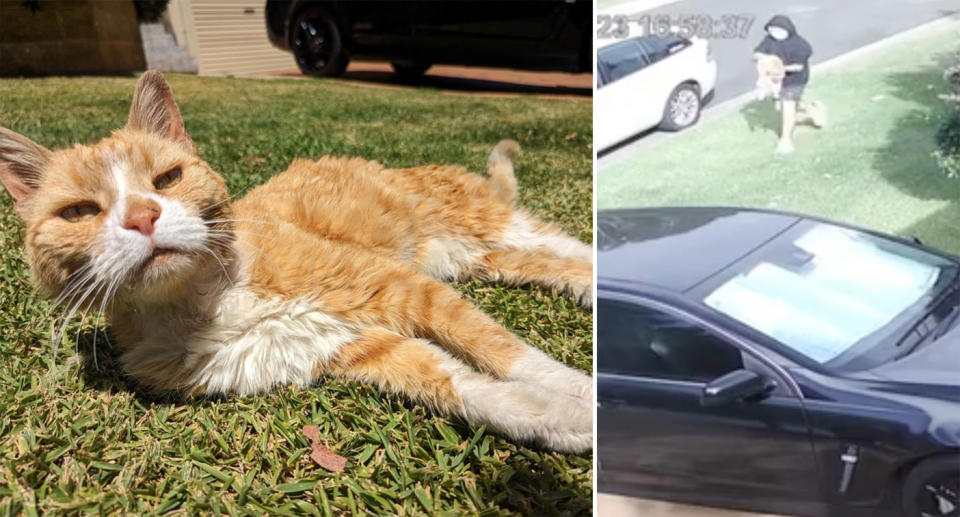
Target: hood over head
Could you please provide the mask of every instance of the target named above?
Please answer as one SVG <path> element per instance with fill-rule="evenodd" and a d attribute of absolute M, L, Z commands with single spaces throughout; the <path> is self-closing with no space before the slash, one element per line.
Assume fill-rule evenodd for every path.
<path fill-rule="evenodd" d="M 797 34 L 796 28 L 790 18 L 784 15 L 774 15 L 767 23 L 764 27 L 765 30 L 772 26 L 779 27 L 787 31 L 791 37 Z"/>

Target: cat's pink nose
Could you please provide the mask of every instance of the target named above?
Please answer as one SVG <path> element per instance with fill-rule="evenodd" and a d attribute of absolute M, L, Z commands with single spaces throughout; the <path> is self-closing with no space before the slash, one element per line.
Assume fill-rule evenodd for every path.
<path fill-rule="evenodd" d="M 128 201 L 126 209 L 126 215 L 123 227 L 130 230 L 135 230 L 146 236 L 152 235 L 154 231 L 154 224 L 161 214 L 161 207 L 153 200 L 142 198 L 133 198 Z"/>

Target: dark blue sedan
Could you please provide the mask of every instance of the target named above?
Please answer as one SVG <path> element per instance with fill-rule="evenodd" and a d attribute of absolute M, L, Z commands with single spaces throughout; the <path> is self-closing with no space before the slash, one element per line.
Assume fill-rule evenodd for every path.
<path fill-rule="evenodd" d="M 960 263 L 956 258 L 910 241 L 798 215 L 731 208 L 660 208 L 599 212 L 597 225 L 598 269 L 598 479 L 600 491 L 719 506 L 811 516 L 891 515 L 909 517 L 960 516 Z"/>

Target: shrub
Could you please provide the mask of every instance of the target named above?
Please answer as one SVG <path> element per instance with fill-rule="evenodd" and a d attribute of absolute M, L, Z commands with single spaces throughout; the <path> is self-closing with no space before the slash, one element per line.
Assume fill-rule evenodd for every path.
<path fill-rule="evenodd" d="M 938 149 L 933 153 L 939 165 L 948 177 L 955 178 L 960 177 L 960 63 L 948 68 L 944 71 L 944 77 L 948 87 L 948 93 L 940 96 L 950 104 L 951 112 L 947 121 L 938 131 L 936 137 Z"/>

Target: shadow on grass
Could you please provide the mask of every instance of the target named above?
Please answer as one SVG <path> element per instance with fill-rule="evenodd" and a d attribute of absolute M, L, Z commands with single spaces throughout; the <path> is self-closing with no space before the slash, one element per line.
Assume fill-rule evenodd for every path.
<path fill-rule="evenodd" d="M 769 100 L 753 101 L 741 108 L 740 112 L 746 122 L 751 133 L 758 131 L 768 131 L 778 135 L 780 123 L 780 114 L 775 105 L 775 101 Z"/>
<path fill-rule="evenodd" d="M 588 493 L 584 495 L 581 483 L 548 460 L 550 451 L 532 451 L 512 453 L 506 463 L 513 475 L 504 476 L 502 469 L 485 476 L 478 475 L 476 487 L 480 499 L 519 515 L 582 515 L 590 513 L 593 501 Z M 77 338 L 77 345 L 81 360 L 81 372 L 85 385 L 91 389 L 112 394 L 123 393 L 131 394 L 144 406 L 159 405 L 203 407 L 228 402 L 231 398 L 224 395 L 188 397 L 175 393 L 150 391 L 122 373 L 118 351 L 113 345 L 108 331 L 87 328 Z M 450 418 L 449 423 L 465 441 L 477 430 L 458 418 Z M 404 399 L 402 405 L 409 410 L 414 404 Z M 321 384 L 311 389 L 323 389 Z"/>
<path fill-rule="evenodd" d="M 740 112 L 746 122 L 751 133 L 758 131 L 767 131 L 779 136 L 781 123 L 780 112 L 776 106 L 778 101 L 770 99 L 752 101 L 743 107 Z M 797 131 L 805 127 L 807 128 L 814 127 L 809 119 L 804 115 L 802 110 L 808 105 L 803 103 L 808 102 L 805 98 L 798 103 L 798 114 Z"/>
<path fill-rule="evenodd" d="M 960 180 L 947 178 L 936 162 L 932 154 L 936 147 L 935 134 L 950 115 L 950 108 L 939 96 L 947 89 L 942 77 L 944 68 L 957 60 L 954 52 L 945 52 L 934 57 L 935 64 L 920 69 L 888 76 L 884 79 L 895 97 L 914 103 L 917 107 L 900 118 L 888 132 L 885 145 L 873 150 L 873 166 L 887 182 L 909 195 L 922 200 L 947 201 L 948 205 L 903 229 L 899 233 L 918 237 L 927 244 L 960 253 Z"/>
<path fill-rule="evenodd" d="M 960 202 L 953 202 L 905 228 L 901 229 L 898 233 L 905 236 L 914 236 L 918 238 L 925 244 L 938 249 L 960 254 Z M 960 188 L 959 184 L 954 188 Z"/>
<path fill-rule="evenodd" d="M 960 200 L 960 182 L 947 178 L 938 167 L 931 153 L 936 149 L 935 134 L 938 129 L 947 119 L 949 107 L 938 95 L 945 93 L 946 85 L 942 78 L 943 69 L 955 57 L 947 52 L 936 57 L 936 64 L 920 70 L 891 75 L 885 78 L 885 82 L 892 87 L 892 94 L 898 98 L 914 103 L 918 106 L 895 122 L 894 126 L 888 133 L 885 146 L 874 150 L 873 166 L 892 184 L 909 195 L 922 199 L 947 200 Z"/>
<path fill-rule="evenodd" d="M 151 391 L 123 373 L 119 358 L 121 353 L 114 347 L 115 340 L 110 336 L 110 330 L 88 328 L 82 331 L 77 338 L 77 347 L 81 363 L 81 375 L 85 385 L 91 389 L 112 394 L 123 393 L 131 394 L 140 402 L 146 405 L 153 404 L 206 406 L 228 400 L 225 396 L 212 396 L 190 397 L 174 392 L 161 392 Z"/>
<path fill-rule="evenodd" d="M 439 73 L 428 72 L 426 76 L 415 78 L 401 78 L 390 72 L 360 70 L 358 71 L 349 71 L 342 75 L 341 79 L 388 85 L 403 86 L 415 86 L 433 88 L 449 91 L 475 93 L 480 92 L 518 94 L 563 95 L 581 96 L 588 97 L 592 95 L 592 88 L 543 84 L 526 84 L 502 80 L 446 76 Z"/>

